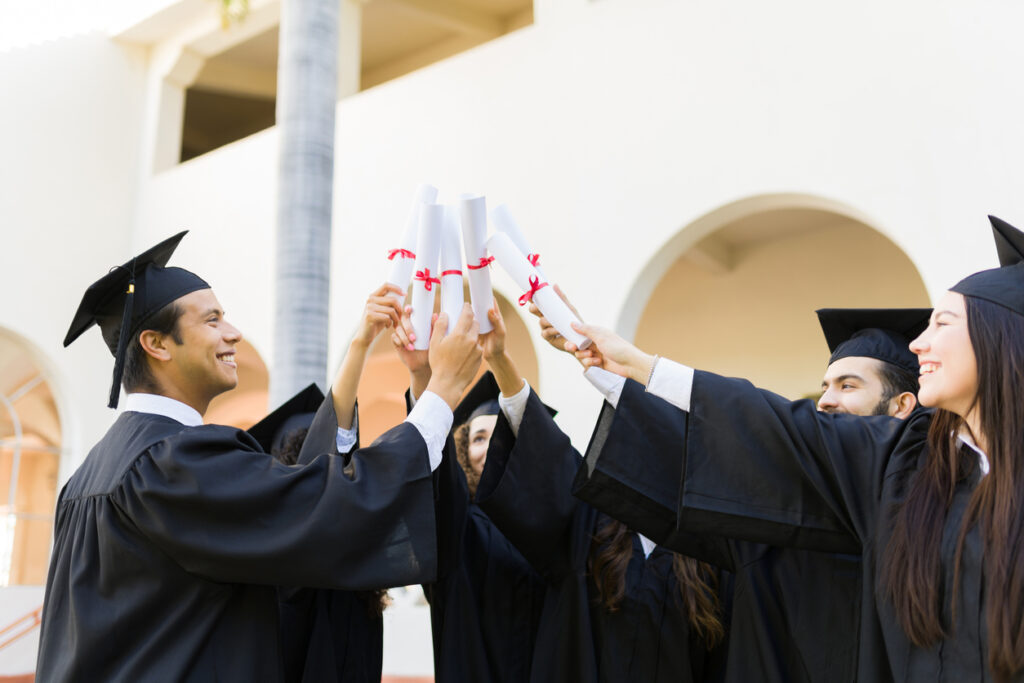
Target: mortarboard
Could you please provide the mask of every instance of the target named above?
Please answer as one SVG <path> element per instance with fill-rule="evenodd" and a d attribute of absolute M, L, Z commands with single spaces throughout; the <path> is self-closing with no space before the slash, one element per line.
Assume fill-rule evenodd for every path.
<path fill-rule="evenodd" d="M 95 324 L 99 326 L 105 343 L 115 358 L 113 379 L 108 406 L 114 409 L 117 405 L 126 348 L 129 340 L 143 329 L 143 323 L 169 303 L 191 292 L 210 288 L 206 282 L 191 272 L 180 268 L 167 268 L 166 263 L 187 231 L 183 231 L 165 240 L 120 266 L 116 266 L 87 288 L 63 342 L 65 348 Z"/>
<path fill-rule="evenodd" d="M 932 308 L 913 308 L 909 309 L 821 309 L 816 311 L 831 354 L 829 365 L 840 359 L 853 356 L 874 358 L 894 365 L 917 375 L 919 369 L 917 357 L 909 348 L 909 343 L 927 328 Z"/>
<path fill-rule="evenodd" d="M 316 384 L 312 383 L 247 430 L 250 435 L 258 441 L 266 453 L 278 453 L 286 436 L 297 429 L 308 428 L 312 423 L 314 416 L 326 397 Z"/>
<path fill-rule="evenodd" d="M 979 298 L 1004 307 L 1020 315 L 1024 315 L 1024 233 L 997 217 L 989 216 L 998 255 L 1000 267 L 981 271 L 965 278 L 955 285 L 949 290 L 968 296 Z"/>
<path fill-rule="evenodd" d="M 457 427 L 470 422 L 473 418 L 483 415 L 497 415 L 500 409 L 497 400 L 500 393 L 496 380 L 491 372 L 487 370 L 460 401 L 453 412 L 453 425 Z"/>

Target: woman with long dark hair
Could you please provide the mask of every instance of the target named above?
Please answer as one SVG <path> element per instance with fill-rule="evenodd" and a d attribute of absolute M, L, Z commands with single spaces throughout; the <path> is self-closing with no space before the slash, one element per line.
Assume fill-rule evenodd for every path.
<path fill-rule="evenodd" d="M 827 550 L 848 549 L 852 541 L 862 549 L 864 573 L 859 678 L 866 681 L 1024 681 L 1024 385 L 1024 234 L 994 217 L 992 222 L 1002 267 L 974 274 L 956 285 L 939 300 L 926 331 L 910 344 L 921 364 L 919 403 L 932 409 L 902 422 L 883 417 L 864 418 L 817 413 L 810 401 L 792 402 L 740 380 L 719 377 L 645 354 L 607 330 L 590 326 L 579 327 L 596 344 L 576 354 L 586 365 L 599 366 L 635 380 L 688 414 L 682 487 L 678 502 L 679 526 L 778 545 Z"/>
<path fill-rule="evenodd" d="M 659 547 L 571 495 L 572 482 L 582 458 L 555 423 L 552 414 L 522 378 L 505 349 L 505 327 L 496 306 L 489 313 L 495 331 L 481 337 L 484 356 L 496 378 L 504 404 L 493 431 L 476 493 L 476 502 L 548 584 L 535 646 L 531 681 L 643 682 L 717 680 L 721 677 L 725 630 L 721 617 L 719 571 L 708 565 Z"/>

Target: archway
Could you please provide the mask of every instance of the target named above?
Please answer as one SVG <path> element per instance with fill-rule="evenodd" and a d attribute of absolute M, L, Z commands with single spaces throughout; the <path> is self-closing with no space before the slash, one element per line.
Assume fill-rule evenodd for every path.
<path fill-rule="evenodd" d="M 813 310 L 825 307 L 899 307 L 930 306 L 929 298 L 919 272 L 904 252 L 856 212 L 819 198 L 779 195 L 749 199 L 717 210 L 686 228 L 659 251 L 659 259 L 667 263 L 653 281 L 638 283 L 637 290 L 650 289 L 645 301 L 632 303 L 636 317 L 634 338 L 639 347 L 724 375 L 739 376 L 791 398 L 816 395 L 829 353 Z M 620 331 L 628 332 L 629 320 L 620 321 Z M 687 242 L 680 236 L 692 230 Z"/>
<path fill-rule="evenodd" d="M 0 328 L 0 586 L 19 585 L 41 585 L 45 583 L 50 549 L 63 437 L 63 430 L 55 396 L 54 386 L 49 374 L 39 361 L 40 356 L 30 343 L 14 333 Z"/>

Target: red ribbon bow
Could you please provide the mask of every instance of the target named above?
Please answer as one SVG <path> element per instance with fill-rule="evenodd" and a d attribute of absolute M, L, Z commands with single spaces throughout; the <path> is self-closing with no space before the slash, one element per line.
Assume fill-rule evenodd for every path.
<path fill-rule="evenodd" d="M 527 260 L 535 267 L 539 267 L 539 253 L 534 253 L 527 256 Z"/>
<path fill-rule="evenodd" d="M 440 285 L 440 279 L 431 277 L 429 268 L 426 268 L 422 271 L 416 271 L 414 279 L 416 280 L 424 282 L 424 287 L 426 291 L 432 291 L 432 286 L 434 282 Z"/>
<path fill-rule="evenodd" d="M 392 249 L 388 251 L 387 259 L 392 260 L 397 256 L 395 255 L 400 255 L 404 258 L 414 259 L 416 258 L 414 253 L 406 249 L 399 248 L 397 249 Z"/>
<path fill-rule="evenodd" d="M 530 290 L 521 296 L 518 301 L 519 305 L 522 306 L 533 301 L 533 297 L 536 292 L 549 285 L 547 282 L 539 283 L 539 278 L 532 276 L 529 278 Z"/>
<path fill-rule="evenodd" d="M 488 266 L 495 260 L 493 256 L 487 256 L 485 257 L 481 257 L 479 263 L 476 265 L 467 265 L 468 269 L 475 270 L 484 268 Z"/>

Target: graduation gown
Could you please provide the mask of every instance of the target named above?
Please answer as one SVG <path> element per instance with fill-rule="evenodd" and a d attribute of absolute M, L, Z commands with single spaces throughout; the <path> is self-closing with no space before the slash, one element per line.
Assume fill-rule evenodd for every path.
<path fill-rule="evenodd" d="M 278 584 L 355 590 L 420 582 L 433 576 L 435 569 L 433 494 L 426 444 L 414 426 L 404 423 L 387 432 L 370 447 L 354 453 L 348 474 L 334 448 L 336 421 L 329 395 L 312 425 L 303 450 L 306 467 L 288 467 L 258 450 L 258 443 L 242 430 L 216 425 L 188 427 L 164 416 L 133 412 L 122 414 L 61 491 L 57 506 L 53 549 L 44 604 L 37 674 L 44 681 L 239 680 L 276 681 L 283 677 L 278 628 Z"/>
<path fill-rule="evenodd" d="M 679 509 L 679 526 L 781 546 L 792 546 L 844 552 L 853 547 L 863 551 L 858 674 L 861 681 L 990 681 L 984 603 L 982 540 L 976 527 L 966 534 L 957 599 L 957 623 L 952 623 L 951 603 L 955 548 L 967 502 L 981 475 L 976 465 L 968 477 L 958 482 L 945 523 L 941 545 L 943 619 L 953 635 L 927 649 L 914 646 L 900 627 L 890 603 L 876 593 L 880 562 L 890 538 L 895 513 L 927 458 L 926 438 L 931 414 L 921 410 L 907 419 L 819 414 L 811 401 L 791 401 L 742 381 L 697 371 L 694 378 Z"/>
<path fill-rule="evenodd" d="M 314 683 L 379 683 L 382 673 L 383 643 L 383 616 L 371 609 L 363 592 L 301 587 L 279 587 L 278 594 L 282 655 L 284 663 L 284 680 Z M 298 463 L 306 465 L 315 454 L 307 449 Z M 350 453 L 341 456 L 350 472 L 353 465 Z M 358 431 L 358 414 L 353 422 Z M 353 450 L 359 450 L 358 438 Z"/>
<path fill-rule="evenodd" d="M 597 592 L 587 570 L 592 535 L 608 519 L 592 507 L 573 499 L 570 488 L 581 459 L 532 389 L 516 439 L 504 415 L 500 415 L 491 439 L 484 470 L 477 492 L 477 502 L 548 584 L 535 650 L 532 682 L 603 682 L 642 681 L 651 683 L 714 680 L 720 670 L 722 649 L 709 652 L 703 640 L 691 631 L 688 618 L 677 600 L 678 586 L 672 567 L 673 553 L 658 547 L 645 559 L 639 537 L 632 533 L 633 551 L 626 573 L 626 593 L 617 611 L 611 612 L 597 603 Z"/>
<path fill-rule="evenodd" d="M 430 605 L 434 652 L 435 680 L 439 683 L 528 682 L 535 641 L 546 587 L 538 575 L 478 506 L 470 500 L 465 475 L 456 459 L 453 441 L 449 438 L 440 467 L 435 472 L 437 487 L 438 579 L 422 586 Z"/>
<path fill-rule="evenodd" d="M 574 485 L 574 494 L 662 545 L 712 563 L 733 573 L 734 587 L 731 605 L 729 645 L 724 679 L 737 683 L 756 681 L 785 683 L 852 682 L 856 677 L 857 635 L 860 595 L 860 556 L 770 546 L 718 536 L 703 537 L 676 527 L 676 508 L 684 456 L 686 415 L 672 405 L 644 391 L 639 384 L 627 380 L 616 409 L 606 402 Z"/>

